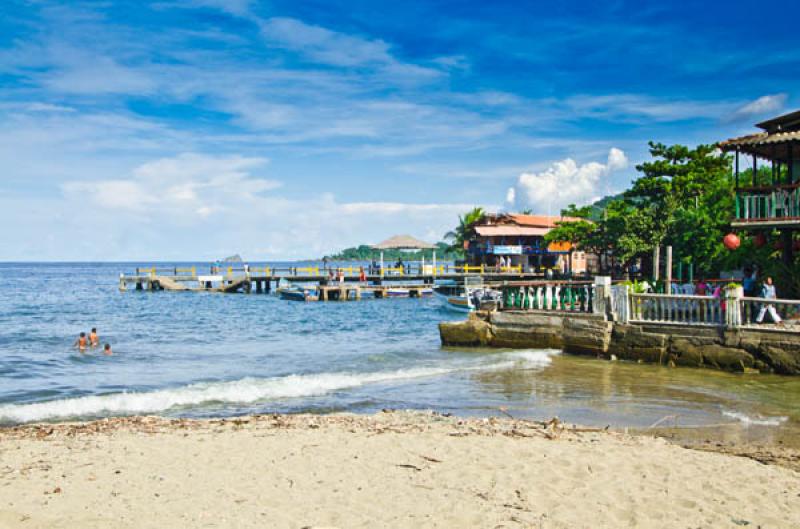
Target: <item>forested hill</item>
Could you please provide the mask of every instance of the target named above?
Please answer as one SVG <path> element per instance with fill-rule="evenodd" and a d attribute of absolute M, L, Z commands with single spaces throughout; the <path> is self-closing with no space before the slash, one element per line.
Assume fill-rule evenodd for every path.
<path fill-rule="evenodd" d="M 325 256 L 331 260 L 339 260 L 368 261 L 380 259 L 381 251 L 374 249 L 370 246 L 366 245 L 357 246 L 345 249 L 335 255 Z M 397 250 L 383 250 L 384 261 L 394 261 L 399 258 L 405 261 L 418 260 L 424 259 L 430 261 L 433 256 L 433 250 L 425 250 L 417 252 L 413 252 Z M 437 244 L 436 259 L 445 260 L 460 258 L 457 254 L 451 251 L 448 244 L 441 242 Z"/>

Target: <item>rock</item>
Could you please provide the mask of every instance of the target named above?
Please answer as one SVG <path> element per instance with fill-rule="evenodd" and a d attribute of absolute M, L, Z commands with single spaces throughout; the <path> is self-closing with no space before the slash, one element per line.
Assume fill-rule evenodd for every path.
<path fill-rule="evenodd" d="M 788 375 L 796 375 L 800 374 L 800 353 L 799 353 L 788 348 L 778 347 L 771 345 L 766 345 L 762 344 L 759 348 L 758 353 L 762 358 L 776 373 Z"/>
<path fill-rule="evenodd" d="M 698 346 L 690 340 L 684 339 L 673 339 L 670 344 L 671 356 L 676 365 L 680 366 L 695 367 L 699 367 L 703 365 L 703 359 L 702 346 Z"/>
<path fill-rule="evenodd" d="M 468 320 L 461 322 L 443 322 L 439 324 L 440 337 L 443 345 L 460 346 L 489 346 L 492 342 L 493 335 L 491 325 L 487 322 L 471 316 Z"/>
<path fill-rule="evenodd" d="M 704 347 L 702 351 L 704 364 L 724 370 L 744 372 L 746 368 L 751 368 L 754 364 L 754 360 L 753 356 L 741 349 L 734 348 L 717 345 L 709 345 Z"/>

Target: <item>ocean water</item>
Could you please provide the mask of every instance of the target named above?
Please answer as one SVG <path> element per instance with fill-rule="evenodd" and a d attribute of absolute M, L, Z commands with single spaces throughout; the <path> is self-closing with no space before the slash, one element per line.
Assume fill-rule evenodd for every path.
<path fill-rule="evenodd" d="M 731 423 L 778 429 L 797 428 L 800 423 L 800 379 L 761 375 L 740 375 L 693 369 L 677 369 L 574 357 L 551 350 L 506 351 L 440 347 L 437 323 L 465 317 L 445 309 L 439 299 L 392 299 L 342 303 L 303 303 L 280 300 L 274 295 L 118 291 L 118 274 L 132 272 L 136 263 L 30 264 L 0 263 L 0 424 L 84 419 L 133 414 L 198 417 L 214 417 L 267 412 L 373 412 L 383 409 L 430 409 L 462 415 L 497 416 L 502 409 L 514 416 L 542 419 L 558 416 L 563 420 L 587 425 L 645 427 L 660 421 L 683 426 Z M 106 358 L 99 350 L 81 354 L 71 346 L 79 333 L 97 327 L 102 342 L 111 342 L 115 355 Z"/>

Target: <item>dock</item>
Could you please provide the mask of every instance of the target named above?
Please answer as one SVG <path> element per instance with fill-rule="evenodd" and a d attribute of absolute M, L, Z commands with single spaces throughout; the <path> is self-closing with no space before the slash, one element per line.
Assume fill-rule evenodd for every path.
<path fill-rule="evenodd" d="M 360 267 L 330 267 L 326 269 L 318 267 L 258 267 L 238 266 L 201 268 L 196 266 L 180 268 L 150 267 L 137 269 L 131 274 L 121 273 L 119 277 L 119 288 L 123 293 L 128 290 L 239 293 L 271 293 L 282 280 L 291 284 L 312 284 L 319 289 L 319 300 L 323 301 L 361 299 L 363 293 L 370 293 L 376 298 L 390 297 L 393 290 L 403 289 L 408 291 L 408 297 L 420 297 L 438 281 L 452 281 L 463 283 L 466 278 L 480 277 L 485 285 L 499 285 L 514 281 L 542 279 L 543 273 L 524 272 L 518 267 L 498 268 L 494 267 L 441 265 L 436 267 L 426 266 L 387 267 L 382 270 L 371 270 L 362 277 Z M 331 279 L 330 271 L 343 274 L 343 281 Z"/>

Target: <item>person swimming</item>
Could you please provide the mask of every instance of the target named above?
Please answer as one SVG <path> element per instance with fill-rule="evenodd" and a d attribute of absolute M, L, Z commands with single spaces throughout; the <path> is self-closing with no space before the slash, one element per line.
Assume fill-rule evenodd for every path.
<path fill-rule="evenodd" d="M 91 346 L 91 347 L 95 347 L 99 346 L 99 338 L 97 334 L 97 330 L 96 328 L 92 328 L 90 333 L 89 336 L 89 342 Z"/>
<path fill-rule="evenodd" d="M 78 338 L 74 344 L 74 347 L 76 347 L 81 351 L 85 351 L 87 346 L 87 339 L 86 334 L 85 332 L 81 332 Z"/>
<path fill-rule="evenodd" d="M 106 343 L 104 346 L 103 353 L 104 355 L 109 356 L 113 354 L 111 347 L 109 343 Z"/>

